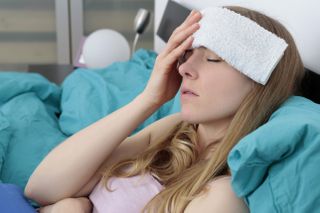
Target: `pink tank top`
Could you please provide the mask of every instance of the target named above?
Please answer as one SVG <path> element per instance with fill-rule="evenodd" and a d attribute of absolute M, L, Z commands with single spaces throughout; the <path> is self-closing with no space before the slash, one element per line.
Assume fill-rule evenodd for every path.
<path fill-rule="evenodd" d="M 128 213 L 126 212 L 135 213 L 140 213 L 146 204 L 157 194 L 164 188 L 151 174 L 147 173 L 148 174 L 135 176 L 127 178 L 122 178 L 114 177 L 109 179 L 108 185 L 110 189 L 115 191 L 110 192 L 103 186 L 101 181 L 96 185 L 89 197 L 89 198 L 93 204 L 93 213 Z"/>

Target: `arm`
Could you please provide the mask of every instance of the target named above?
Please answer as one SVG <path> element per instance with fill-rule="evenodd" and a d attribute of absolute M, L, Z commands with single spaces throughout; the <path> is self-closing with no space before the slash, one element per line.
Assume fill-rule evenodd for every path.
<path fill-rule="evenodd" d="M 129 104 L 125 106 L 77 133 L 52 150 L 39 165 L 31 176 L 25 189 L 25 195 L 30 198 L 36 201 L 41 205 L 47 205 L 68 197 L 88 193 L 98 179 L 97 172 L 109 158 L 122 142 L 132 140 L 129 136 L 132 131 L 143 121 L 148 117 L 160 106 L 175 96 L 181 84 L 181 77 L 177 70 L 177 63 L 178 59 L 192 44 L 192 35 L 200 26 L 194 24 L 199 21 L 200 17 L 192 13 L 181 26 L 176 29 L 170 38 L 164 51 L 157 57 L 154 68 L 147 85 L 143 92 Z M 137 146 L 145 147 L 149 144 L 150 132 L 144 131 L 144 139 L 142 144 Z M 85 185 L 86 191 L 81 193 L 81 190 Z M 94 182 L 90 181 L 94 176 Z M 90 186 L 86 185 L 90 182 Z"/>
<path fill-rule="evenodd" d="M 208 192 L 201 195 L 190 202 L 185 211 L 185 213 L 195 213 L 199 212 L 208 213 L 220 212 L 227 213 L 250 213 L 248 208 L 242 199 L 238 198 L 233 191 L 231 185 L 231 177 L 222 177 L 224 178 L 219 178 L 210 183 L 208 187 Z"/>
<path fill-rule="evenodd" d="M 70 198 L 64 199 L 58 202 L 57 203 L 42 207 L 38 210 L 38 212 L 43 213 L 66 213 L 64 212 L 73 213 L 91 213 L 92 211 L 92 206 L 91 202 L 88 198 L 84 197 L 79 197 L 81 198 Z"/>
<path fill-rule="evenodd" d="M 71 197 L 88 181 L 106 159 L 114 150 L 137 126 L 157 109 L 156 107 L 140 95 L 129 104 L 111 114 L 77 133 L 53 149 L 39 165 L 30 178 L 25 189 L 25 194 L 30 198 L 35 200 L 42 205 L 47 205 L 58 201 L 64 198 Z"/>

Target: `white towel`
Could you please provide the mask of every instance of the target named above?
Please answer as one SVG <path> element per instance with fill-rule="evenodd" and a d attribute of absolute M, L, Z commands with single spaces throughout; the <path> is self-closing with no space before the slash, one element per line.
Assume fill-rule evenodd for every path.
<path fill-rule="evenodd" d="M 258 24 L 250 19 L 232 11 L 226 8 L 216 7 L 210 7 L 201 11 L 203 18 L 199 21 L 200 29 L 196 32 L 194 34 L 193 48 L 203 46 L 211 50 L 236 69 L 255 81 L 264 85 L 266 84 L 271 74 L 283 55 L 288 45 L 283 39 L 258 25 Z"/>

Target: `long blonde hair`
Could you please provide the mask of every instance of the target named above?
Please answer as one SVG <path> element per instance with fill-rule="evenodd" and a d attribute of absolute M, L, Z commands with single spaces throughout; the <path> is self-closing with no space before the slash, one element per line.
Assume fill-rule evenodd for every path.
<path fill-rule="evenodd" d="M 289 45 L 285 52 L 283 57 L 273 72 L 268 82 L 265 86 L 255 83 L 253 88 L 241 104 L 234 116 L 224 136 L 220 141 L 213 154 L 206 160 L 202 157 L 207 153 L 199 153 L 197 146 L 197 126 L 184 122 L 178 125 L 165 140 L 155 143 L 149 147 L 140 155 L 134 159 L 126 160 L 112 166 L 105 171 L 103 178 L 104 183 L 108 190 L 110 190 L 107 185 L 108 180 L 111 176 L 124 177 L 128 177 L 149 172 L 156 176 L 165 188 L 146 205 L 143 212 L 183 212 L 190 201 L 204 191 L 207 184 L 215 178 L 228 172 L 227 157 L 230 151 L 241 138 L 253 131 L 266 122 L 272 113 L 291 95 L 299 95 L 299 89 L 304 74 L 304 70 L 302 62 L 294 41 L 289 32 L 278 22 L 258 12 L 244 8 L 243 7 L 226 7 L 233 11 L 249 18 L 256 22 L 261 26 L 286 40 Z M 124 170 L 126 167 L 131 169 Z"/>

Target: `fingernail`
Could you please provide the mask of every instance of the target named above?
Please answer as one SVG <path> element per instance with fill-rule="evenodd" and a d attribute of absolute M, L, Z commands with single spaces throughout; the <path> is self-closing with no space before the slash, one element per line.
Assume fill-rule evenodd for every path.
<path fill-rule="evenodd" d="M 202 15 L 200 11 L 196 11 L 194 12 L 198 15 Z"/>

